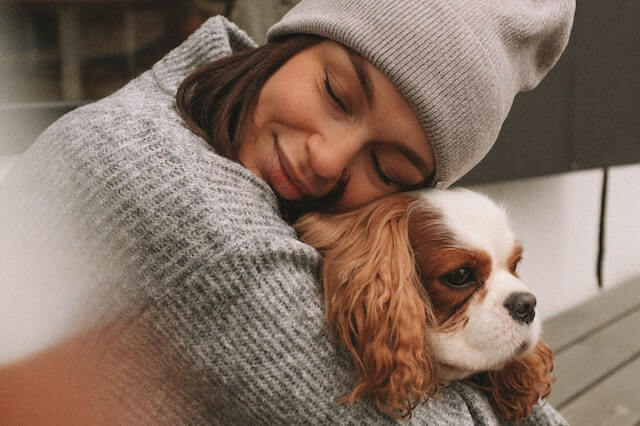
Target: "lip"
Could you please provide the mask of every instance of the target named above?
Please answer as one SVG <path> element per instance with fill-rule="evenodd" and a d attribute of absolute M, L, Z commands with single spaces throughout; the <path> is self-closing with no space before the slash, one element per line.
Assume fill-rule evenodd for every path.
<path fill-rule="evenodd" d="M 297 189 L 305 196 L 312 196 L 312 192 L 303 180 L 299 178 L 299 177 L 283 151 L 281 149 L 276 136 L 275 141 L 275 145 L 278 157 L 282 168 L 286 176 Z"/>

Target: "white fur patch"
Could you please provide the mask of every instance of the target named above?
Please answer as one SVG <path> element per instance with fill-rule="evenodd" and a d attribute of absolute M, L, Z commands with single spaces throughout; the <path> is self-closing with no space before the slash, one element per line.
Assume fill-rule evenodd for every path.
<path fill-rule="evenodd" d="M 482 298 L 479 291 L 469 299 L 466 314 L 468 320 L 464 325 L 448 332 L 430 332 L 429 340 L 436 359 L 441 365 L 441 372 L 446 380 L 459 379 L 476 372 L 498 369 L 508 362 L 533 350 L 539 338 L 541 327 L 539 318 L 535 318 L 529 325 L 513 319 L 504 304 L 510 294 L 528 291 L 524 283 L 510 272 L 509 260 L 518 244 L 504 210 L 484 195 L 464 189 L 446 191 L 438 190 L 424 191 L 416 194 L 429 206 L 438 210 L 443 216 L 444 224 L 454 237 L 456 247 L 472 250 L 482 250 L 491 257 L 491 273 L 482 285 L 486 288 L 486 295 Z"/>

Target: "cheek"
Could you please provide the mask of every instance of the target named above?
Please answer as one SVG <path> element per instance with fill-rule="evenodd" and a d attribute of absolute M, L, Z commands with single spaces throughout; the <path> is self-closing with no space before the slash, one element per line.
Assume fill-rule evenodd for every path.
<path fill-rule="evenodd" d="M 254 114 L 254 125 L 260 129 L 274 122 L 287 126 L 297 128 L 308 128 L 313 121 L 314 117 L 321 118 L 320 100 L 311 78 L 304 79 L 291 77 L 286 73 L 282 75 L 276 75 L 265 84 L 260 93 Z"/>

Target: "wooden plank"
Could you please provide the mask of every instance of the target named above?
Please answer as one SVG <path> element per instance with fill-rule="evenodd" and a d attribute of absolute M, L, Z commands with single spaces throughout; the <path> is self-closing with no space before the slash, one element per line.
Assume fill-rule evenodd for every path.
<path fill-rule="evenodd" d="M 610 372 L 632 359 L 640 353 L 640 308 L 586 338 L 574 344 L 556 356 L 554 373 L 557 379 L 549 400 L 555 407 L 560 409 L 578 395 L 607 376 Z"/>
<path fill-rule="evenodd" d="M 551 318 L 545 321 L 543 338 L 557 355 L 573 342 L 579 341 L 589 334 L 626 315 L 633 310 L 640 307 L 640 278 L 619 285 L 603 292 L 576 307 Z"/>
<path fill-rule="evenodd" d="M 640 390 L 638 382 L 640 375 L 640 353 L 634 360 L 562 409 L 561 412 L 572 425 L 591 426 L 609 425 L 624 426 L 636 425 L 640 423 Z"/>

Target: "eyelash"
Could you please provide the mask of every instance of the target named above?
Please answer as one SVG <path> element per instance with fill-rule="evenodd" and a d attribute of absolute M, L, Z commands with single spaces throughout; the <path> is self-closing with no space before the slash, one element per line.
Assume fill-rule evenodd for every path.
<path fill-rule="evenodd" d="M 343 112 L 348 114 L 348 110 L 346 106 L 342 100 L 336 95 L 332 87 L 330 82 L 328 73 L 325 71 L 324 82 L 324 87 L 327 93 L 332 100 Z"/>
<path fill-rule="evenodd" d="M 381 167 L 378 159 L 374 151 L 372 149 L 371 154 L 372 162 L 373 162 L 375 170 L 377 174 L 383 183 L 387 185 L 393 185 L 396 183 L 393 181 L 384 174 Z"/>

